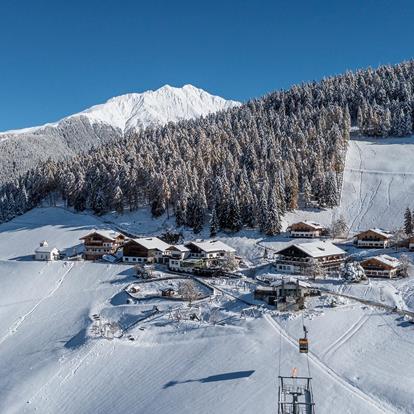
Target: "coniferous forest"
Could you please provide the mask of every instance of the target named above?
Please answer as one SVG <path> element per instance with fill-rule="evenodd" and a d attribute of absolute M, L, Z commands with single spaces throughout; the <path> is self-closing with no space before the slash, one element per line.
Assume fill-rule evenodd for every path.
<path fill-rule="evenodd" d="M 35 206 L 50 193 L 61 195 L 69 205 L 80 211 L 91 208 L 98 215 L 114 210 L 121 212 L 148 206 L 155 217 L 166 213 L 175 214 L 177 225 L 188 225 L 198 233 L 204 226 L 209 225 L 213 235 L 220 230 L 239 231 L 243 226 L 256 227 L 268 235 L 279 233 L 281 226 L 281 218 L 285 212 L 297 208 L 299 200 L 305 204 L 331 208 L 338 204 L 346 152 L 351 126 L 358 126 L 360 134 L 377 137 L 410 135 L 413 131 L 414 85 L 414 60 L 396 65 L 363 70 L 293 87 L 286 91 L 278 91 L 240 106 L 202 118 L 140 131 L 66 159 L 45 162 L 16 179 L 2 185 L 0 192 L 0 221 L 7 221 Z"/>

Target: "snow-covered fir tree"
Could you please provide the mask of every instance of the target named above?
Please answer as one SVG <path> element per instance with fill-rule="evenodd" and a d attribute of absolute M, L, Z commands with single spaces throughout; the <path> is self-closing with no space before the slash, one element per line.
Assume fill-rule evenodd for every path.
<path fill-rule="evenodd" d="M 413 218 L 412 213 L 409 207 L 407 207 L 404 214 L 404 226 L 405 232 L 407 235 L 411 235 L 413 232 Z"/>

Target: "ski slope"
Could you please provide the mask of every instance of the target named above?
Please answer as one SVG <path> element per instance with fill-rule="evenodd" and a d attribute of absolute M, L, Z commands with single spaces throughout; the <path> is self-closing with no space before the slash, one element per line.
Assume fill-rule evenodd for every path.
<path fill-rule="evenodd" d="M 402 227 L 406 207 L 414 208 L 414 137 L 406 137 L 404 138 L 380 138 L 376 139 L 362 138 L 355 138 L 350 141 L 346 157 L 340 206 L 338 208 L 323 210 L 301 210 L 286 214 L 285 221 L 285 226 L 298 220 L 307 219 L 318 221 L 323 224 L 329 225 L 334 217 L 344 216 L 352 233 L 375 227 L 380 227 L 392 230 Z"/>
<path fill-rule="evenodd" d="M 187 308 L 186 304 L 156 300 L 127 303 L 123 289 L 134 280 L 131 267 L 119 264 L 59 261 L 52 263 L 33 262 L 29 256 L 39 241 L 45 238 L 60 248 L 69 249 L 79 243 L 79 237 L 91 228 L 103 225 L 97 218 L 86 214 L 74 214 L 59 208 L 39 208 L 0 226 L 0 413 L 135 413 L 226 414 L 275 413 L 277 398 L 277 374 L 289 375 L 296 366 L 300 375 L 308 375 L 307 359 L 297 351 L 297 339 L 302 333 L 302 319 L 296 315 L 280 316 L 267 311 L 259 318 L 240 318 L 244 304 L 224 295 L 201 303 L 202 309 L 219 308 L 224 323 L 219 325 L 203 322 L 175 322 L 169 317 L 168 306 Z M 324 414 L 394 413 L 405 414 L 414 412 L 414 402 L 412 397 L 414 362 L 414 327 L 396 317 L 351 301 L 345 301 L 336 308 L 325 307 L 325 297 L 314 299 L 303 316 L 310 333 L 311 351 L 309 361 L 317 412 Z M 127 331 L 136 339 L 131 342 L 126 336 L 112 340 L 91 336 L 92 314 L 99 314 L 103 320 L 117 322 L 125 328 L 142 318 L 147 319 Z M 247 251 L 257 241 L 246 232 L 235 237 L 234 244 Z M 402 295 L 408 300 L 414 296 L 414 291 L 407 285 Z M 155 303 L 161 311 L 159 315 L 148 318 Z"/>

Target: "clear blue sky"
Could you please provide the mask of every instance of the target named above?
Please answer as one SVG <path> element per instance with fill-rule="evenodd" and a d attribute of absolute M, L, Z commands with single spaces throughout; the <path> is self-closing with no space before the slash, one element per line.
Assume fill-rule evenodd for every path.
<path fill-rule="evenodd" d="M 307 0 L 303 1 L 283 0 L 220 0 L 168 0 L 111 0 L 1 0 L 0 5 L 0 131 L 53 121 L 119 94 L 155 89 L 167 83 L 176 86 L 190 83 L 223 97 L 244 100 L 304 81 L 318 79 L 350 69 L 403 61 L 414 57 L 414 2 L 410 0 Z"/>

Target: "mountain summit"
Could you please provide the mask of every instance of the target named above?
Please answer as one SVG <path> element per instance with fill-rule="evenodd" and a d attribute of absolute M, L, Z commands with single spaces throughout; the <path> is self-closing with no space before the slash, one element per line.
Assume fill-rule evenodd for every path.
<path fill-rule="evenodd" d="M 203 90 L 187 84 L 181 88 L 166 85 L 157 90 L 127 94 L 115 97 L 102 104 L 94 106 L 79 113 L 68 116 L 57 122 L 34 127 L 8 131 L 0 133 L 0 182 L 5 181 L 17 176 L 38 163 L 49 158 L 57 159 L 78 154 L 98 145 L 103 144 L 122 138 L 126 132 L 137 130 L 153 125 L 163 125 L 169 122 L 175 122 L 199 117 L 240 105 L 240 103 L 209 94 Z"/>
<path fill-rule="evenodd" d="M 240 103 L 209 94 L 203 90 L 190 85 L 186 85 L 181 88 L 165 85 L 157 90 L 140 93 L 132 93 L 112 98 L 103 104 L 94 106 L 74 116 L 85 115 L 91 122 L 102 121 L 120 129 L 125 132 L 131 129 L 142 128 L 156 124 L 165 124 L 169 122 L 176 122 L 185 119 L 190 119 L 195 118 L 232 107 L 240 105 Z"/>
<path fill-rule="evenodd" d="M 203 90 L 188 84 L 180 88 L 166 85 L 154 91 L 150 90 L 142 93 L 130 93 L 111 98 L 103 104 L 99 104 L 80 112 L 64 118 L 60 121 L 36 127 L 8 131 L 0 133 L 4 139 L 6 135 L 37 133 L 45 128 L 56 127 L 68 119 L 74 120 L 84 116 L 92 123 L 103 123 L 126 132 L 132 129 L 141 129 L 151 125 L 161 125 L 186 119 L 190 119 L 208 115 L 208 114 L 240 105 L 239 102 L 224 99 L 210 94 Z"/>

